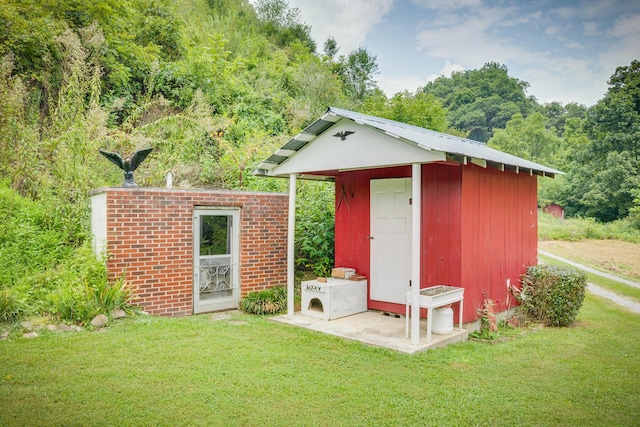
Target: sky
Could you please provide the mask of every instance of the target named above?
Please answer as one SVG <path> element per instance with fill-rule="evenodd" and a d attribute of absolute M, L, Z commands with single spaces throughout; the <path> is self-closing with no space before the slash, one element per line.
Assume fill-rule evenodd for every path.
<path fill-rule="evenodd" d="M 618 66 L 628 66 L 633 59 L 640 60 L 640 0 L 537 0 L 521 1 L 499 0 L 288 0 L 289 6 L 299 10 L 302 21 L 311 26 L 311 34 L 321 53 L 324 42 L 332 36 L 340 48 L 338 55 L 345 55 L 361 46 L 376 57 L 379 73 L 374 77 L 379 87 L 389 96 L 404 90 L 413 91 L 440 76 L 449 76 L 452 71 L 480 69 L 486 62 L 497 62 L 506 66 L 510 76 L 529 83 L 527 95 L 532 95 L 541 103 L 558 101 L 564 104 L 575 102 L 589 106 L 594 105 L 607 91 L 607 82 Z"/>

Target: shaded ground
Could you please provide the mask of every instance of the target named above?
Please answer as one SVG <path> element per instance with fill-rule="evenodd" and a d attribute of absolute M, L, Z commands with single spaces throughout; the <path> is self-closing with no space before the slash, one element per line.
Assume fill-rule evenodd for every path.
<path fill-rule="evenodd" d="M 636 244 L 613 240 L 586 240 L 577 242 L 563 241 L 540 241 L 538 245 L 539 249 L 564 257 L 577 262 L 593 266 L 597 266 L 618 275 L 630 278 L 636 281 L 640 280 L 640 244 Z"/>

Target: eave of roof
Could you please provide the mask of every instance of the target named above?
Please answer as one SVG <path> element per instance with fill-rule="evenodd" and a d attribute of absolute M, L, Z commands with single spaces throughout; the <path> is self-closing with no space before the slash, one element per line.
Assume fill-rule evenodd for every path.
<path fill-rule="evenodd" d="M 552 177 L 563 172 L 492 148 L 480 142 L 442 133 L 395 121 L 336 108 L 331 106 L 325 114 L 290 140 L 263 162 L 254 170 L 254 175 L 265 176 L 284 176 L 277 173 L 278 166 L 293 159 L 297 153 L 343 118 L 349 119 L 359 125 L 364 126 L 404 142 L 418 145 L 425 149 L 446 153 L 448 159 L 462 164 L 473 163 L 484 167 L 491 166 L 501 170 L 511 170 L 517 173 L 526 173 Z M 315 171 L 308 171 L 310 175 L 302 174 L 300 178 L 315 179 L 324 179 Z"/>

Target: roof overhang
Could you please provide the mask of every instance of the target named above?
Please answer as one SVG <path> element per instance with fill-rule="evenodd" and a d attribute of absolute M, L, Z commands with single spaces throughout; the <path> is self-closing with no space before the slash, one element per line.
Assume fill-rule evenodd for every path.
<path fill-rule="evenodd" d="M 332 179 L 336 173 L 342 171 L 388 167 L 418 163 L 453 162 L 460 164 L 470 163 L 483 167 L 493 167 L 503 171 L 508 170 L 518 173 L 552 177 L 563 172 L 496 150 L 476 141 L 461 138 L 398 122 L 330 107 L 325 114 L 289 141 L 259 165 L 253 174 L 261 176 L 287 177 L 294 173 L 303 179 Z"/>

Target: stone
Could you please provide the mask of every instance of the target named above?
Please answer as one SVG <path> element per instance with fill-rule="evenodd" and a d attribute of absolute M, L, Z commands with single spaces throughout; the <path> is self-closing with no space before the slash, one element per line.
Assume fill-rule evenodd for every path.
<path fill-rule="evenodd" d="M 34 327 L 34 326 L 33 322 L 28 321 L 24 321 L 20 323 L 20 325 L 21 327 L 29 332 L 33 331 Z"/>
<path fill-rule="evenodd" d="M 214 314 L 211 316 L 211 320 L 214 321 L 227 320 L 231 318 L 231 315 L 227 312 L 221 312 L 223 313 L 218 313 Z"/>
<path fill-rule="evenodd" d="M 28 339 L 37 338 L 38 336 L 38 334 L 34 332 L 30 332 L 22 335 L 22 337 Z"/>
<path fill-rule="evenodd" d="M 45 327 L 50 331 L 57 331 L 58 329 L 57 325 L 49 324 Z"/>
<path fill-rule="evenodd" d="M 73 330 L 77 332 L 82 332 L 84 329 L 82 327 L 75 325 L 71 327 L 73 328 Z"/>
<path fill-rule="evenodd" d="M 9 331 L 5 331 L 4 333 L 0 334 L 0 340 L 5 340 L 7 339 L 9 335 Z"/>
<path fill-rule="evenodd" d="M 91 322 L 92 326 L 98 329 L 103 328 L 108 322 L 108 317 L 103 314 L 99 314 L 93 318 Z"/>
<path fill-rule="evenodd" d="M 126 314 L 124 310 L 119 309 L 115 309 L 110 312 L 111 317 L 115 320 L 116 319 L 120 319 L 126 317 Z"/>
<path fill-rule="evenodd" d="M 58 327 L 59 330 L 67 332 L 70 332 L 75 330 L 74 328 L 65 324 L 60 324 Z"/>

